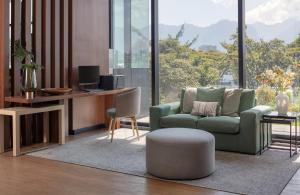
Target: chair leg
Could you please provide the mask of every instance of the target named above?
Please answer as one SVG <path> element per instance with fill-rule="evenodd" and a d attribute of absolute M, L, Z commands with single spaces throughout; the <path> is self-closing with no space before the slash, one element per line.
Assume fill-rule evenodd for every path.
<path fill-rule="evenodd" d="M 140 137 L 139 138 L 139 133 L 137 121 L 135 117 L 134 118 L 135 128 L 136 130 L 138 141 Z"/>
<path fill-rule="evenodd" d="M 133 133 L 133 136 L 135 136 L 135 123 L 133 118 L 131 118 L 131 125 Z"/>
<path fill-rule="evenodd" d="M 116 125 L 117 119 L 115 119 L 117 118 L 113 119 L 112 131 L 111 136 L 111 143 L 113 140 L 114 132 Z"/>
<path fill-rule="evenodd" d="M 111 118 L 110 120 L 109 127 L 108 131 L 110 135 L 112 127 L 113 119 Z"/>

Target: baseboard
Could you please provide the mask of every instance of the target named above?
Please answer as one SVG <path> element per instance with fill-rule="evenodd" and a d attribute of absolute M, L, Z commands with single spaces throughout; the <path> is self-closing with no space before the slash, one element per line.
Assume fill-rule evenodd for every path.
<path fill-rule="evenodd" d="M 96 125 L 88 127 L 78 129 L 72 130 L 70 130 L 69 134 L 71 135 L 75 135 L 85 132 L 94 130 L 99 129 L 105 128 L 107 126 L 104 124 L 99 124 L 97 125 Z"/>
<path fill-rule="evenodd" d="M 149 126 L 150 128 L 149 123 L 142 122 L 138 122 L 138 126 L 141 127 L 139 126 L 144 127 L 148 127 L 149 129 Z M 121 121 L 121 125 L 131 125 L 131 121 Z"/>

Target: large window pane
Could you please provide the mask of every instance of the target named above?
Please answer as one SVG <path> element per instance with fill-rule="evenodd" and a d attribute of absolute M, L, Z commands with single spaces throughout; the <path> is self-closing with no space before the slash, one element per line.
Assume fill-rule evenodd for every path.
<path fill-rule="evenodd" d="M 113 34 L 114 42 L 113 48 L 110 52 L 110 64 L 114 74 L 117 75 L 125 75 L 125 87 L 141 87 L 142 91 L 141 110 L 139 118 L 146 118 L 143 122 L 147 122 L 147 120 L 151 99 L 151 77 L 150 70 L 151 72 L 150 63 L 150 31 L 149 14 L 150 10 L 149 4 L 149 0 L 113 0 Z"/>
<path fill-rule="evenodd" d="M 161 102 L 171 102 L 178 101 L 181 88 L 188 87 L 211 86 L 225 86 L 228 88 L 233 88 L 238 86 L 238 72 L 237 29 L 238 25 L 237 15 L 238 13 L 237 0 L 223 1 L 203 0 L 205 1 L 193 0 L 178 1 L 170 0 L 159 0 L 159 19 L 160 73 L 160 98 Z"/>
<path fill-rule="evenodd" d="M 246 66 L 247 86 L 250 88 L 256 89 L 258 104 L 267 104 L 275 107 L 275 97 L 278 92 L 276 89 L 276 84 L 272 83 L 274 79 L 269 80 L 277 69 L 287 73 L 295 73 L 295 80 L 293 86 L 286 91 L 290 97 L 292 103 L 290 106 L 290 111 L 299 111 L 300 104 L 299 97 L 299 79 L 300 49 L 300 24 L 299 1 L 292 0 L 288 1 L 284 0 L 255 0 L 253 1 L 246 1 L 246 12 L 247 36 L 246 43 L 247 49 Z"/>
<path fill-rule="evenodd" d="M 114 68 L 124 68 L 125 53 L 124 52 L 124 0 L 114 0 L 114 6 L 113 10 L 114 16 L 113 15 L 114 20 L 113 24 L 114 24 L 113 32 L 114 48 L 113 54 L 111 54 L 114 58 L 113 57 Z"/>

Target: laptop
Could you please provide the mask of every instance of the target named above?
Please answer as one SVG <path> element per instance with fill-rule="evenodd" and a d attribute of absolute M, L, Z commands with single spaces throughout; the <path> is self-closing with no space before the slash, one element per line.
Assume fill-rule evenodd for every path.
<path fill-rule="evenodd" d="M 105 90 L 99 88 L 100 80 L 99 76 L 100 74 L 100 69 L 98 65 L 84 65 L 78 67 L 78 72 L 79 88 L 84 91 L 89 92 L 100 92 Z"/>

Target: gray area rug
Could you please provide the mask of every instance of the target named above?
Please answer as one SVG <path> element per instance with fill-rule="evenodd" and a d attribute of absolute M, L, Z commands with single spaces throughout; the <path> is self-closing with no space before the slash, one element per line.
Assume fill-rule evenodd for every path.
<path fill-rule="evenodd" d="M 286 185 L 300 166 L 300 156 L 295 156 L 289 159 L 289 151 L 269 150 L 260 156 L 248 155 L 225 152 L 216 152 L 216 171 L 210 176 L 202 179 L 185 181 L 175 181 L 177 182 L 224 191 L 242 194 L 252 194 L 267 195 L 280 194 Z M 140 142 L 132 134 L 132 130 L 126 129 L 120 129 L 116 131 L 114 142 L 111 144 L 106 132 L 72 141 L 64 145 L 42 150 L 28 155 L 39 157 L 87 166 L 93 167 L 106 170 L 115 171 L 145 177 L 152 177 L 146 173 L 145 162 L 145 136 L 148 131 L 140 131 L 141 137 Z"/>

